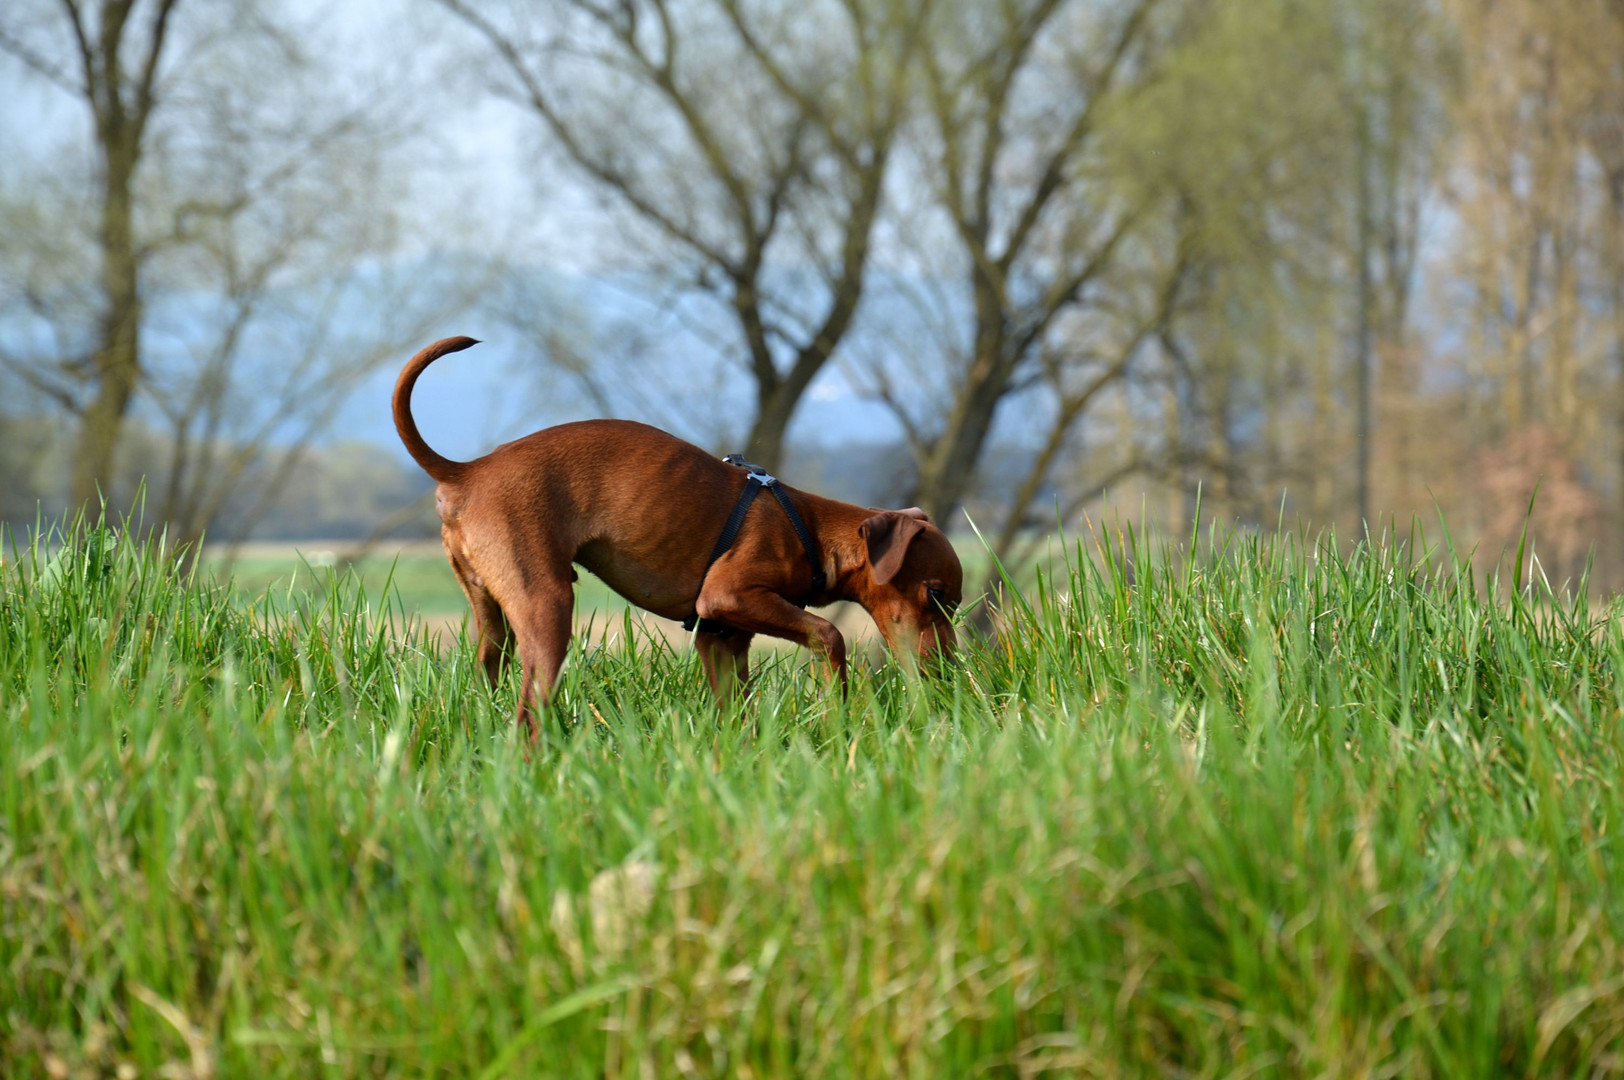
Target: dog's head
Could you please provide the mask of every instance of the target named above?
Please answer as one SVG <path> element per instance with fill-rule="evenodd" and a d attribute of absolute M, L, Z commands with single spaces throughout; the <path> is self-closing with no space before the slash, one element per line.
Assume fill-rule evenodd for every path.
<path fill-rule="evenodd" d="M 962 599 L 963 573 L 956 551 L 944 533 L 918 508 L 878 511 L 858 526 L 867 556 L 869 581 L 862 600 L 890 648 L 899 655 L 912 656 L 926 662 L 953 654 L 955 643 L 952 616 Z"/>

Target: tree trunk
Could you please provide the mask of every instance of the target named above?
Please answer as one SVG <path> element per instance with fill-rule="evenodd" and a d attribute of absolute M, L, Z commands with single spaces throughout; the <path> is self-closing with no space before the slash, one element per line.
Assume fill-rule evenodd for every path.
<path fill-rule="evenodd" d="M 1372 243 L 1371 198 L 1369 174 L 1370 136 L 1367 117 L 1360 112 L 1356 166 L 1356 236 L 1357 278 L 1355 375 L 1356 381 L 1355 436 L 1355 502 L 1358 519 L 1355 536 L 1359 527 L 1368 527 L 1371 510 L 1370 484 L 1371 438 L 1374 420 L 1372 407 L 1373 359 L 1372 329 L 1374 289 L 1370 264 Z"/>
<path fill-rule="evenodd" d="M 95 499 L 99 486 L 104 494 L 112 478 L 116 445 L 141 374 L 139 344 L 141 313 L 138 266 L 134 240 L 131 184 L 138 154 L 135 148 L 113 131 L 105 144 L 106 164 L 99 243 L 101 259 L 101 283 L 105 304 L 94 361 L 96 392 L 82 418 L 74 462 L 72 496 L 76 505 Z"/>
<path fill-rule="evenodd" d="M 1618 517 L 1615 535 L 1619 538 L 1619 567 L 1624 570 L 1624 394 L 1617 388 L 1624 385 L 1624 165 L 1620 165 L 1609 177 L 1610 238 L 1607 244 L 1611 282 L 1613 326 L 1613 346 L 1615 357 L 1615 377 L 1620 381 L 1615 384 L 1614 399 L 1617 412 L 1617 433 L 1619 440 L 1619 490 L 1616 504 Z"/>
<path fill-rule="evenodd" d="M 1004 314 L 993 284 L 977 273 L 975 357 L 941 435 L 934 442 L 924 462 L 914 496 L 918 505 L 946 528 L 968 492 L 976 465 L 980 460 L 998 406 L 1007 390 L 1013 364 L 1006 354 L 1010 345 L 1004 330 Z"/>
<path fill-rule="evenodd" d="M 848 254 L 848 264 L 851 268 L 836 288 L 830 309 L 818 334 L 801 348 L 789 370 L 773 379 L 763 378 L 761 366 L 757 365 L 757 410 L 747 442 L 747 458 L 772 473 L 782 468 L 787 428 L 812 382 L 826 365 L 834 349 L 849 327 L 861 294 L 867 243 L 865 238 L 857 255 Z M 866 213 L 871 221 L 874 209 L 871 205 Z"/>
<path fill-rule="evenodd" d="M 784 453 L 787 429 L 811 382 L 826 363 L 828 355 L 819 348 L 814 354 L 814 346 L 808 346 L 789 371 L 776 379 L 769 380 L 758 377 L 756 415 L 746 442 L 746 458 L 775 474 L 784 464 Z"/>
<path fill-rule="evenodd" d="M 786 431 L 790 419 L 799 401 L 799 394 L 793 395 L 783 392 L 782 384 L 769 388 L 758 383 L 758 404 L 754 421 L 746 442 L 745 452 L 747 459 L 775 475 L 782 468 Z"/>
<path fill-rule="evenodd" d="M 890 139 L 889 133 L 879 143 L 860 185 L 860 192 L 845 220 L 841 278 L 831 284 L 830 305 L 820 326 L 799 349 L 788 371 L 777 377 L 766 342 L 759 297 L 753 286 L 748 292 L 749 310 L 743 306 L 744 298 L 736 298 L 735 304 L 747 333 L 757 382 L 757 411 L 747 443 L 748 459 L 775 473 L 782 465 L 787 428 L 812 381 L 823 369 L 851 325 L 863 293 L 873 227 L 878 212 Z M 759 272 L 759 263 L 750 280 Z"/>

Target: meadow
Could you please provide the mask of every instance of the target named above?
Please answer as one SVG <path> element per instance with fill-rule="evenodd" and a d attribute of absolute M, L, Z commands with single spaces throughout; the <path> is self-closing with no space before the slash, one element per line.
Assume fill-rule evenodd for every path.
<path fill-rule="evenodd" d="M 528 751 L 511 724 L 515 683 L 489 690 L 467 644 L 429 637 L 376 566 L 276 593 L 220 584 L 137 532 L 77 525 L 9 554 L 0 572 L 0 1076 L 229 1077 L 1598 1076 L 1624 1072 L 1624 874 L 1613 842 L 1624 822 L 1624 609 L 1528 571 L 1474 578 L 1441 532 L 1344 545 L 1329 537 L 1208 535 L 1167 547 L 1115 529 L 1078 538 L 1045 576 L 1003 595 L 994 636 L 968 635 L 959 663 L 941 679 L 921 682 L 888 663 L 860 662 L 844 700 L 796 652 L 768 653 L 748 699 L 719 714 L 690 651 L 657 643 L 576 648 L 540 743 Z"/>

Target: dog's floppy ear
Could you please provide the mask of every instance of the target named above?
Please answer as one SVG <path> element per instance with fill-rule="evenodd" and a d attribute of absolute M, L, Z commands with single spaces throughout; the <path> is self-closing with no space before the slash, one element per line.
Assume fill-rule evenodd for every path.
<path fill-rule="evenodd" d="M 909 544 L 922 530 L 930 518 L 919 508 L 882 511 L 864 520 L 859 527 L 859 534 L 865 539 L 872 580 L 877 584 L 885 584 L 892 580 L 902 567 Z"/>

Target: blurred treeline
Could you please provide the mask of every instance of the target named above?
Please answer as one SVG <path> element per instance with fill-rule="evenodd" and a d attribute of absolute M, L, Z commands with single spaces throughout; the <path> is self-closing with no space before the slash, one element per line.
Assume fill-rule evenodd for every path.
<path fill-rule="evenodd" d="M 344 480 L 352 454 L 313 450 L 349 388 L 442 332 L 492 324 L 592 403 L 659 423 L 683 413 L 697 377 L 628 324 L 688 326 L 715 381 L 712 441 L 791 475 L 853 481 L 845 496 L 917 504 L 951 522 L 963 506 L 1006 554 L 1101 505 L 1176 531 L 1202 516 L 1357 531 L 1441 509 L 1458 539 L 1492 558 L 1517 538 L 1535 484 L 1537 551 L 1553 578 L 1576 573 L 1594 549 L 1601 581 L 1624 582 L 1624 9 L 1620 0 L 563 0 L 351 4 L 341 26 L 290 0 L 19 0 L 0 14 L 0 77 L 55 118 L 57 137 L 25 140 L 0 165 L 0 509 L 8 518 L 148 478 L 148 510 L 185 534 L 266 532 L 324 491 L 352 514 L 388 483 Z M 899 433 L 850 448 L 786 440 L 797 411 L 820 386 L 883 404 Z M 637 303 L 580 311 L 535 284 L 547 265 L 618 285 Z M 457 167 L 470 115 L 505 116 L 524 143 L 513 155 Z M 411 480 L 368 514 L 422 522 Z"/>

